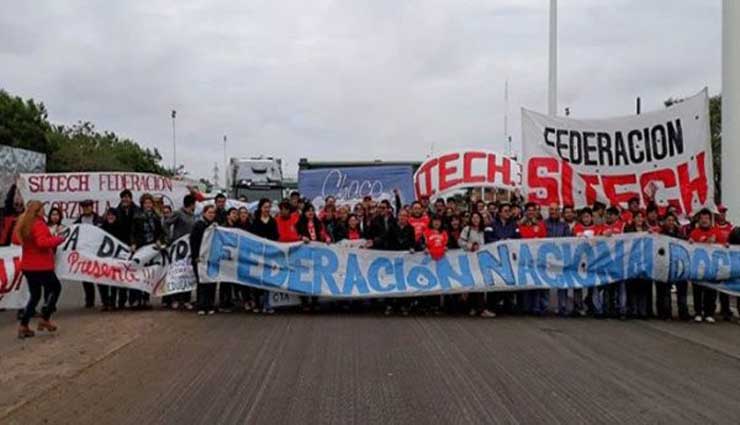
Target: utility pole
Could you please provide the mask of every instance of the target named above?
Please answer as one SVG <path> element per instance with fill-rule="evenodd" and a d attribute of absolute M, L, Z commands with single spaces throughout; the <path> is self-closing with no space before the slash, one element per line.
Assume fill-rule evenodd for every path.
<path fill-rule="evenodd" d="M 555 116 L 557 113 L 557 0 L 550 0 L 549 21 L 549 63 L 548 96 L 548 115 Z"/>
<path fill-rule="evenodd" d="M 510 157 L 512 153 L 511 146 L 511 142 L 512 140 L 508 130 L 508 121 L 509 103 L 508 84 L 508 80 L 505 81 L 504 99 L 505 103 L 504 126 L 504 135 L 508 146 L 508 150 L 507 155 Z"/>
<path fill-rule="evenodd" d="M 740 192 L 735 185 L 740 181 L 740 169 L 737 165 L 740 158 L 740 123 L 737 118 L 740 114 L 740 50 L 740 2 L 733 0 L 724 0 L 722 14 L 722 133 L 721 191 L 722 203 L 728 207 L 728 214 L 731 221 L 737 224 L 740 219 Z"/>
<path fill-rule="evenodd" d="M 225 134 L 223 137 L 223 148 L 224 162 L 223 164 L 225 177 L 224 178 L 224 185 L 227 191 L 229 190 L 229 178 L 228 174 L 227 157 L 227 137 Z"/>
<path fill-rule="evenodd" d="M 177 168 L 176 145 L 176 110 L 173 109 L 171 112 L 172 126 L 173 149 L 173 172 L 176 176 L 177 172 Z"/>
<path fill-rule="evenodd" d="M 641 114 L 641 98 L 638 96 L 636 99 L 636 114 L 639 115 Z"/>

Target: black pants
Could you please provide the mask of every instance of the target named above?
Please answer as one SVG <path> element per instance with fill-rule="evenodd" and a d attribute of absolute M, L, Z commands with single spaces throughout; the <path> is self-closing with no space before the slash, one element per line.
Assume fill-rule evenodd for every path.
<path fill-rule="evenodd" d="M 688 282 L 684 281 L 680 282 L 675 283 L 677 294 L 677 302 L 678 314 L 680 320 L 686 320 L 690 319 L 687 296 L 688 296 Z"/>
<path fill-rule="evenodd" d="M 719 293 L 720 306 L 720 310 L 722 315 L 724 319 L 732 319 L 733 315 L 730 304 L 730 295 L 723 293 Z"/>
<path fill-rule="evenodd" d="M 129 289 L 120 287 L 116 288 L 112 288 L 112 289 L 116 295 L 112 297 L 114 302 L 117 303 L 118 308 L 121 309 L 125 308 L 126 304 L 128 300 Z"/>
<path fill-rule="evenodd" d="M 42 310 L 42 316 L 45 320 L 49 320 L 51 316 L 56 310 L 56 304 L 59 298 L 61 291 L 61 285 L 54 271 L 24 271 L 23 273 L 26 278 L 28 285 L 30 294 L 30 298 L 21 318 L 21 324 L 27 326 L 34 315 L 37 306 L 42 297 L 42 288 L 44 294 L 45 304 Z"/>
<path fill-rule="evenodd" d="M 225 309 L 229 309 L 233 308 L 233 287 L 234 285 L 230 282 L 219 282 L 219 308 Z"/>
<path fill-rule="evenodd" d="M 111 308 L 115 307 L 115 302 L 114 298 L 116 293 L 114 292 L 116 288 L 106 285 L 97 284 L 100 296 L 101 302 L 104 307 Z"/>
<path fill-rule="evenodd" d="M 713 317 L 716 310 L 716 304 L 717 294 L 716 290 L 692 283 L 694 311 L 696 316 L 709 317 Z"/>
<path fill-rule="evenodd" d="M 95 284 L 91 282 L 82 282 L 84 294 L 85 307 L 93 307 L 95 304 Z"/>
<path fill-rule="evenodd" d="M 649 318 L 649 300 L 648 293 L 652 291 L 652 281 L 638 279 L 627 281 L 627 292 L 633 296 L 629 297 L 631 304 L 629 311 L 635 316 L 641 318 Z"/>
<path fill-rule="evenodd" d="M 659 318 L 664 319 L 670 319 L 672 316 L 672 301 L 671 292 L 672 284 L 663 282 L 656 282 L 656 294 L 657 314 Z"/>

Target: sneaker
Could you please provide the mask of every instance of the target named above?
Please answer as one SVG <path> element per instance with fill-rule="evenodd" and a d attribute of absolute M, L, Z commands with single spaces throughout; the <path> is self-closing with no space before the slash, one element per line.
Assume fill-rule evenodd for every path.
<path fill-rule="evenodd" d="M 209 315 L 213 315 L 217 312 L 214 310 L 208 310 L 208 313 L 207 314 Z"/>
<path fill-rule="evenodd" d="M 704 319 L 705 321 L 706 322 L 712 324 L 716 322 L 714 318 L 711 316 L 709 316 Z"/>
<path fill-rule="evenodd" d="M 265 309 L 264 312 L 266 314 L 271 315 L 275 314 L 275 310 L 271 308 L 267 308 L 269 309 Z"/>
<path fill-rule="evenodd" d="M 221 313 L 230 313 L 233 311 L 229 308 L 220 308 L 217 310 Z"/>
<path fill-rule="evenodd" d="M 387 306 L 384 313 L 386 317 L 387 316 L 390 316 L 393 312 L 393 308 L 391 306 Z"/>
<path fill-rule="evenodd" d="M 470 317 L 474 317 L 478 315 L 477 311 L 475 309 L 471 309 L 468 314 Z"/>
<path fill-rule="evenodd" d="M 187 302 L 184 305 L 186 310 L 191 311 L 195 308 L 194 307 L 191 303 Z"/>
<path fill-rule="evenodd" d="M 206 311 L 204 310 L 198 310 L 197 315 L 202 316 L 206 315 Z"/>
<path fill-rule="evenodd" d="M 170 307 L 174 310 L 178 310 L 180 307 L 180 306 L 179 302 L 176 301 L 172 303 Z"/>
<path fill-rule="evenodd" d="M 702 316 L 698 315 L 697 314 L 694 318 L 694 321 L 698 323 L 702 322 L 703 320 Z"/>
<path fill-rule="evenodd" d="M 496 316 L 496 314 L 489 310 L 485 309 L 481 312 L 480 317 L 485 318 L 495 318 Z"/>

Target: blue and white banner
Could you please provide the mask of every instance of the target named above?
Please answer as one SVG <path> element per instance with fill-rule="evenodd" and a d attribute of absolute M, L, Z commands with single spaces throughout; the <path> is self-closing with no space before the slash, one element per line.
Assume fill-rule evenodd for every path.
<path fill-rule="evenodd" d="M 365 196 L 370 196 L 374 199 L 393 199 L 393 190 L 398 189 L 403 202 L 408 203 L 414 199 L 413 173 L 412 166 L 379 166 L 357 167 L 329 168 L 306 170 L 299 171 L 298 180 L 298 188 L 302 196 L 312 201 L 319 197 L 322 201 L 317 203 L 323 204 L 323 199 L 328 196 L 334 196 L 338 201 L 350 203 L 360 201 Z"/>
<path fill-rule="evenodd" d="M 336 298 L 393 297 L 492 291 L 504 291 L 532 289 L 593 287 L 630 279 L 648 279 L 663 282 L 691 281 L 696 282 L 716 282 L 709 285 L 725 292 L 740 293 L 740 248 L 694 244 L 663 236 L 644 233 L 594 238 L 570 238 L 504 241 L 486 245 L 479 252 L 449 251 L 440 261 L 434 261 L 425 253 L 379 251 L 330 245 L 297 243 L 285 244 L 269 241 L 237 229 L 211 227 L 206 232 L 199 257 L 199 273 L 202 281 L 228 281 L 273 291 Z"/>

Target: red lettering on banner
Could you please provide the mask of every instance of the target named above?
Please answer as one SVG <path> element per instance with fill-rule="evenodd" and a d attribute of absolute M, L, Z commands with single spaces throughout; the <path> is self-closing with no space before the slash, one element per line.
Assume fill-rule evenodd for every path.
<path fill-rule="evenodd" d="M 511 178 L 511 166 L 509 158 L 503 157 L 501 166 L 496 165 L 496 156 L 492 154 L 488 154 L 488 182 L 492 183 L 495 182 L 495 178 L 496 174 L 501 174 L 503 184 L 508 185 L 512 185 Z"/>
<path fill-rule="evenodd" d="M 435 193 L 432 189 L 431 169 L 438 164 L 436 158 L 424 163 L 417 172 L 416 190 L 419 197 L 424 196 L 430 196 Z M 425 189 L 423 192 L 420 187 L 419 182 L 422 176 L 424 177 Z"/>
<path fill-rule="evenodd" d="M 448 179 L 448 177 L 454 174 L 457 170 L 457 166 L 448 166 L 448 164 L 458 159 L 460 155 L 457 153 L 444 155 L 439 158 L 438 174 L 439 176 L 438 180 L 439 192 L 443 192 L 454 186 L 455 186 L 462 182 L 462 179 L 458 178 Z"/>
<path fill-rule="evenodd" d="M 549 173 L 557 173 L 559 170 L 559 162 L 556 158 L 539 157 L 528 160 L 528 179 L 530 188 L 537 188 L 534 190 L 530 190 L 528 196 L 528 201 L 548 205 L 552 203 L 556 203 L 560 204 L 560 200 L 558 196 L 558 180 L 554 177 L 546 177 L 538 175 L 539 169 Z M 537 194 L 538 191 L 544 190 L 544 195 Z"/>
<path fill-rule="evenodd" d="M 579 174 L 585 185 L 585 197 L 587 205 L 592 205 L 597 199 L 597 194 L 596 187 L 599 186 L 599 176 L 595 175 L 589 175 Z"/>
<path fill-rule="evenodd" d="M 13 257 L 12 260 L 14 269 L 14 273 L 12 281 L 9 278 L 6 266 L 4 261 L 0 260 L 0 297 L 3 295 L 20 289 L 22 278 L 21 261 L 21 257 Z"/>
<path fill-rule="evenodd" d="M 112 265 L 92 259 L 81 258 L 79 252 L 73 251 L 68 256 L 67 261 L 69 265 L 71 273 L 80 274 L 96 279 L 101 278 L 109 279 L 116 282 L 123 283 L 134 283 L 139 281 L 134 270 L 125 265 Z"/>
<path fill-rule="evenodd" d="M 483 152 L 478 152 L 470 151 L 464 153 L 463 158 L 463 181 L 466 183 L 478 183 L 485 182 L 487 176 L 481 175 L 472 175 L 472 161 L 476 159 L 485 159 L 487 155 Z"/>
<path fill-rule="evenodd" d="M 47 174 L 45 175 L 30 176 L 28 179 L 29 190 L 33 193 L 56 192 L 85 192 L 89 191 L 89 175 L 85 174 L 74 174 L 70 175 L 64 174 Z"/>
<path fill-rule="evenodd" d="M 533 157 L 527 161 L 527 185 L 529 189 L 528 200 L 541 204 L 557 203 L 561 205 L 569 204 L 577 206 L 591 205 L 598 199 L 604 197 L 610 204 L 625 207 L 629 199 L 636 196 L 646 201 L 652 196 L 648 196 L 648 187 L 657 185 L 659 190 L 675 189 L 681 198 L 666 199 L 669 205 L 675 205 L 680 213 L 690 212 L 697 206 L 691 204 L 695 197 L 702 206 L 708 201 L 709 186 L 705 169 L 706 154 L 702 152 L 693 158 L 694 166 L 698 171 L 698 176 L 690 176 L 690 163 L 679 164 L 676 168 L 665 168 L 653 170 L 640 174 L 631 173 L 602 175 L 578 173 L 578 182 L 573 181 L 573 168 L 566 162 L 550 157 Z"/>
<path fill-rule="evenodd" d="M 562 173 L 562 188 L 561 193 L 562 205 L 574 206 L 573 195 L 573 169 L 567 162 L 563 162 Z"/>
<path fill-rule="evenodd" d="M 670 169 L 662 169 L 660 170 L 652 171 L 645 173 L 640 176 L 640 186 L 642 189 L 642 197 L 647 200 L 652 199 L 654 195 L 648 194 L 647 191 L 651 184 L 658 182 L 662 183 L 662 187 L 667 188 L 673 188 L 677 186 L 676 176 Z M 682 209 L 680 199 L 667 199 L 668 204 L 676 207 L 680 212 Z"/>
<path fill-rule="evenodd" d="M 627 203 L 632 198 L 640 195 L 636 192 L 627 190 L 621 191 L 617 190 L 619 186 L 634 186 L 636 183 L 636 177 L 633 173 L 632 175 L 620 175 L 612 176 L 608 175 L 602 176 L 602 183 L 604 190 L 604 194 L 609 201 L 610 205 L 622 205 Z"/>
<path fill-rule="evenodd" d="M 705 153 L 701 151 L 696 157 L 697 167 L 699 174 L 694 180 L 689 175 L 689 168 L 688 164 L 682 164 L 678 166 L 678 177 L 682 200 L 683 204 L 687 210 L 692 210 L 692 203 L 693 195 L 696 193 L 701 204 L 705 203 L 707 199 L 708 187 L 704 164 L 705 158 Z"/>

